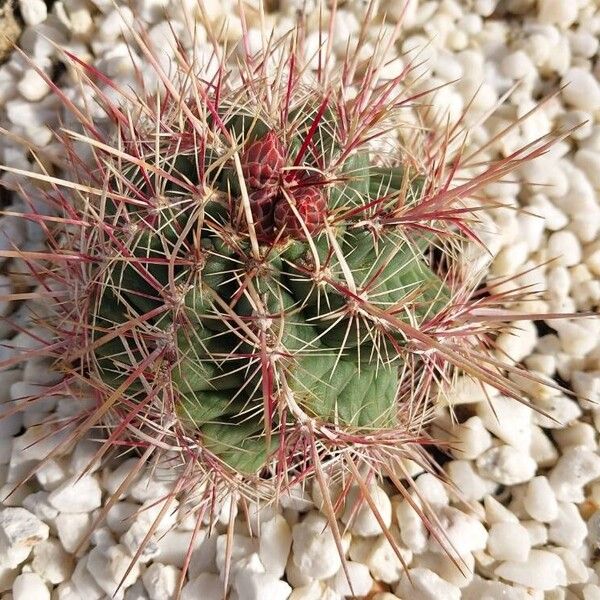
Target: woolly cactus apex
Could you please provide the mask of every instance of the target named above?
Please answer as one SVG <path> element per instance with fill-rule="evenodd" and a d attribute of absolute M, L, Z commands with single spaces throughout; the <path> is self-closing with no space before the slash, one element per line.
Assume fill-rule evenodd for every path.
<path fill-rule="evenodd" d="M 63 376 L 52 392 L 91 398 L 94 402 L 71 433 L 70 444 L 98 425 L 109 432 L 98 459 L 115 447 L 131 447 L 144 461 L 155 455 L 178 456 L 181 476 L 174 493 L 204 484 L 203 507 L 214 504 L 215 488 L 226 487 L 237 494 L 270 498 L 314 475 L 319 482 L 334 530 L 336 505 L 327 493 L 326 477 L 342 473 L 364 485 L 361 469 L 387 475 L 401 488 L 408 483 L 402 460 L 410 458 L 427 466 L 428 423 L 438 396 L 448 393 L 453 380 L 462 373 L 520 399 L 518 385 L 506 377 L 489 349 L 499 322 L 515 318 L 502 307 L 507 298 L 478 292 L 479 278 L 460 257 L 478 239 L 473 227 L 481 206 L 472 200 L 479 189 L 546 150 L 552 140 L 543 139 L 468 178 L 461 154 L 453 155 L 458 130 L 420 132 L 402 127 L 402 112 L 418 99 L 406 96 L 402 75 L 391 81 L 377 82 L 380 52 L 361 70 L 352 56 L 336 72 L 309 71 L 301 54 L 302 30 L 231 67 L 224 59 L 214 80 L 195 75 L 199 66 L 178 53 L 178 72 L 168 78 L 140 36 L 134 36 L 162 84 L 161 91 L 125 89 L 73 58 L 81 79 L 93 89 L 100 80 L 109 88 L 97 98 L 106 113 L 101 125 L 63 98 L 85 133 L 62 133 L 68 173 L 63 182 L 36 172 L 30 177 L 48 182 L 51 212 L 26 216 L 45 225 L 48 251 L 23 253 L 40 285 L 37 293 L 46 306 L 47 345 L 6 361 L 4 367 L 40 354 L 52 358 Z M 394 130 L 398 135 L 389 155 L 374 149 L 373 140 Z M 94 155 L 92 165 L 81 161 L 81 145 Z"/>

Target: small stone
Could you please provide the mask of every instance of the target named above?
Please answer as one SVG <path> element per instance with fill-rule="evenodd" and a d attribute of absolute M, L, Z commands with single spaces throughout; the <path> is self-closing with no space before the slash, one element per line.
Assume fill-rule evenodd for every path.
<path fill-rule="evenodd" d="M 412 559 L 412 552 L 405 548 L 401 547 L 396 544 L 396 550 L 384 535 L 383 535 L 377 538 L 376 541 L 369 545 L 367 556 L 365 558 L 365 562 L 374 578 L 388 584 L 392 584 L 398 581 L 403 571 L 404 567 L 410 564 Z"/>
<path fill-rule="evenodd" d="M 222 600 L 223 596 L 223 583 L 218 576 L 210 573 L 202 573 L 195 579 L 186 584 L 182 589 L 181 600 L 210 600 Z"/>
<path fill-rule="evenodd" d="M 253 554 L 239 563 L 234 571 L 232 583 L 232 587 L 236 593 L 238 600 L 262 600 L 262 598 L 269 598 L 275 600 L 287 600 L 292 590 L 291 586 L 287 583 L 270 574 L 265 573 L 257 554 Z"/>
<path fill-rule="evenodd" d="M 106 522 L 109 528 L 117 535 L 121 535 L 129 529 L 134 521 L 136 512 L 140 509 L 139 505 L 134 503 L 121 501 L 113 504 L 107 513 L 106 518 Z"/>
<path fill-rule="evenodd" d="M 471 461 L 463 460 L 458 461 L 449 461 L 444 467 L 450 480 L 460 492 L 460 497 L 467 501 L 477 501 L 482 499 L 485 495 L 494 491 L 497 486 L 494 482 L 482 478 L 475 470 Z"/>
<path fill-rule="evenodd" d="M 315 512 L 310 512 L 303 521 L 295 525 L 292 530 L 293 543 L 292 550 L 293 561 L 300 571 L 313 579 L 326 579 L 334 575 L 341 566 L 341 562 L 333 534 L 326 518 Z"/>
<path fill-rule="evenodd" d="M 258 543 L 257 539 L 237 534 L 233 534 L 230 563 L 234 565 L 251 556 L 257 555 Z M 216 555 L 215 560 L 218 571 L 223 577 L 227 564 L 228 543 L 227 534 L 223 534 L 218 536 L 216 544 Z M 264 566 L 262 570 L 264 573 Z"/>
<path fill-rule="evenodd" d="M 511 446 L 505 445 L 501 445 L 488 450 L 479 457 L 476 462 L 477 468 L 480 474 L 486 478 L 504 485 L 515 485 L 529 480 L 534 476 L 537 466 L 534 460 L 529 456 Z"/>
<path fill-rule="evenodd" d="M 569 267 L 576 265 L 581 261 L 582 253 L 581 244 L 575 235 L 571 231 L 563 230 L 551 234 L 548 240 L 547 250 L 549 258 L 556 259 L 552 264 Z"/>
<path fill-rule="evenodd" d="M 563 350 L 570 355 L 576 357 L 583 357 L 595 347 L 596 343 L 595 337 L 588 327 L 581 323 L 567 320 L 555 323 L 554 327 L 557 331 Z"/>
<path fill-rule="evenodd" d="M 53 584 L 58 584 L 67 580 L 70 576 L 74 567 L 72 558 L 62 547 L 56 539 L 49 539 L 35 544 L 33 555 L 32 568 L 37 573 L 45 580 Z"/>
<path fill-rule="evenodd" d="M 42 579 L 37 573 L 27 572 L 28 573 L 23 573 L 16 578 L 12 587 L 12 596 L 13 600 L 50 600 L 50 592 Z"/>
<path fill-rule="evenodd" d="M 447 582 L 459 588 L 463 588 L 469 585 L 474 576 L 475 566 L 475 559 L 473 554 L 469 553 L 465 555 L 459 556 L 429 552 L 414 557 L 413 568 L 425 568 L 430 570 L 435 573 Z"/>
<path fill-rule="evenodd" d="M 50 90 L 50 87 L 41 74 L 39 74 L 35 69 L 31 68 L 26 70 L 17 86 L 19 93 L 27 100 L 34 102 L 38 102 L 48 94 Z"/>
<path fill-rule="evenodd" d="M 532 549 L 529 554 L 527 561 L 521 562 L 509 561 L 501 563 L 494 571 L 496 575 L 508 581 L 531 588 L 538 590 L 552 590 L 560 586 L 566 585 L 566 571 L 562 560 L 555 554 L 547 551 Z"/>
<path fill-rule="evenodd" d="M 492 439 L 490 433 L 486 430 L 480 417 L 474 416 L 458 426 L 453 430 L 454 437 L 456 441 L 452 443 L 452 454 L 458 459 L 474 460 L 492 445 Z"/>
<path fill-rule="evenodd" d="M 527 485 L 527 489 L 523 499 L 523 504 L 525 509 L 532 518 L 540 522 L 550 522 L 557 518 L 558 514 L 558 504 L 553 490 L 545 476 L 539 476 L 533 478 Z"/>
<path fill-rule="evenodd" d="M 289 526 L 285 519 L 280 515 L 275 515 L 273 518 L 265 522 L 261 523 L 259 542 L 259 554 L 261 561 L 265 568 L 266 572 L 271 574 L 279 578 L 283 576 L 290 551 L 292 540 L 292 534 Z"/>
<path fill-rule="evenodd" d="M 171 565 L 166 565 L 155 562 L 145 570 L 142 576 L 142 580 L 145 588 L 149 596 L 150 600 L 172 600 L 176 590 L 180 575 L 180 571 Z"/>
<path fill-rule="evenodd" d="M 345 597 L 350 596 L 355 596 L 362 597 L 368 594 L 373 584 L 373 580 L 366 565 L 348 560 L 346 563 L 347 576 L 343 567 L 338 572 L 328 583 L 332 590 Z"/>
<path fill-rule="evenodd" d="M 561 85 L 567 85 L 562 90 L 562 96 L 566 103 L 578 109 L 593 112 L 600 108 L 600 85 L 596 80 L 591 72 L 579 67 L 572 67 L 566 72 L 561 81 Z"/>
<path fill-rule="evenodd" d="M 558 515 L 556 519 L 549 523 L 548 532 L 548 537 L 549 541 L 557 545 L 567 548 L 579 548 L 583 542 L 588 533 L 587 527 L 578 510 L 576 504 L 567 502 L 560 502 L 558 508 Z"/>
<path fill-rule="evenodd" d="M 523 526 L 518 523 L 505 522 L 493 524 L 489 530 L 489 535 L 487 543 L 487 549 L 490 555 L 497 560 L 502 561 L 512 561 L 521 562 L 527 560 L 531 545 L 528 532 Z"/>
<path fill-rule="evenodd" d="M 75 553 L 79 547 L 83 544 L 85 538 L 90 532 L 90 528 L 92 524 L 92 515 L 88 513 L 71 514 L 65 513 L 57 516 L 55 521 L 58 537 L 65 550 L 70 553 Z"/>
<path fill-rule="evenodd" d="M 553 437 L 560 448 L 564 451 L 570 447 L 583 446 L 591 450 L 596 450 L 598 445 L 596 441 L 596 431 L 591 424 L 577 421 L 562 429 L 558 429 L 553 432 Z"/>
<path fill-rule="evenodd" d="M 490 581 L 482 578 L 476 575 L 470 585 L 466 588 L 462 590 L 462 600 L 528 600 L 533 597 L 526 593 L 520 588 L 496 581 Z"/>
<path fill-rule="evenodd" d="M 561 456 L 554 468 L 550 471 L 548 478 L 550 485 L 554 491 L 557 499 L 564 502 L 581 502 L 585 499 L 583 491 L 583 487 L 600 476 L 600 456 L 587 448 L 578 446 L 570 448 Z"/>
<path fill-rule="evenodd" d="M 53 521 L 58 516 L 58 511 L 48 503 L 47 499 L 48 497 L 48 492 L 40 491 L 41 492 L 36 492 L 25 497 L 22 501 L 22 506 L 31 512 L 37 517 L 44 522 Z"/>
<path fill-rule="evenodd" d="M 531 428 L 532 420 L 532 412 L 531 408 L 516 400 L 501 395 L 488 401 L 477 405 L 477 412 L 486 428 L 504 442 L 519 450 L 528 451 L 531 443 L 532 432 Z M 535 339 L 527 353 L 531 352 L 535 344 Z"/>
<path fill-rule="evenodd" d="M 557 25 L 564 29 L 566 29 L 576 21 L 578 13 L 578 8 L 577 3 L 574 3 L 569 0 L 538 0 L 538 19 L 540 23 L 547 24 Z"/>
<path fill-rule="evenodd" d="M 532 547 L 541 546 L 545 545 L 548 540 L 548 534 L 546 526 L 544 524 L 537 521 L 527 520 L 529 521 L 520 521 L 521 525 L 527 529 L 529 535 L 530 541 Z"/>
<path fill-rule="evenodd" d="M 99 600 L 104 597 L 104 593 L 102 589 L 91 575 L 87 568 L 88 559 L 88 555 L 84 555 L 76 564 L 71 580 L 82 600 Z"/>
<path fill-rule="evenodd" d="M 429 548 L 432 552 L 441 553 L 446 553 L 450 547 L 456 553 L 462 556 L 474 551 L 484 549 L 487 541 L 488 533 L 482 523 L 475 518 L 453 507 L 444 507 L 439 510 L 437 515 L 440 527 L 444 533 L 442 539 L 444 544 L 448 544 L 448 547 L 444 547 L 432 536 L 429 540 Z"/>
<path fill-rule="evenodd" d="M 14 568 L 26 560 L 34 546 L 38 543 L 48 538 L 49 528 L 32 513 L 20 507 L 7 507 L 0 511 L 0 563 L 3 567 Z"/>
<path fill-rule="evenodd" d="M 65 582 L 58 585 L 55 589 L 53 593 L 53 600 L 85 600 L 78 591 L 77 588 L 73 582 Z"/>
<path fill-rule="evenodd" d="M 34 27 L 47 19 L 47 8 L 44 0 L 19 0 L 19 8 L 21 16 L 26 25 Z"/>
<path fill-rule="evenodd" d="M 160 551 L 154 535 L 146 540 L 147 535 L 152 525 L 143 519 L 136 519 L 125 533 L 120 537 L 120 543 L 127 551 L 132 558 L 142 549 L 137 560 L 141 563 L 147 563 L 157 557 Z"/>
<path fill-rule="evenodd" d="M 427 546 L 428 537 L 428 533 L 422 519 L 419 515 L 407 500 L 402 500 L 395 505 L 395 515 L 399 526 L 401 538 L 404 544 L 412 551 L 416 553 L 423 552 Z M 420 505 L 419 501 L 416 505 Z"/>
<path fill-rule="evenodd" d="M 107 595 L 118 600 L 123 600 L 125 589 L 133 585 L 139 576 L 140 570 L 138 563 L 132 563 L 131 558 L 122 546 L 117 545 L 106 549 L 97 548 L 93 548 L 90 552 L 87 558 L 87 569 L 95 581 L 104 591 Z M 130 565 L 131 569 L 125 578 L 123 579 Z M 121 583 L 121 588 L 117 589 Z"/>
<path fill-rule="evenodd" d="M 564 564 L 566 572 L 568 585 L 574 585 L 586 583 L 590 576 L 587 568 L 584 562 L 579 558 L 574 550 L 566 548 L 552 548 L 552 551 L 556 553 L 562 560 Z"/>
<path fill-rule="evenodd" d="M 366 499 L 362 497 L 360 488 L 356 485 L 350 491 L 345 503 L 345 510 L 342 516 L 342 522 L 350 526 L 351 533 L 365 537 L 378 535 L 382 532 L 382 528 L 379 522 Z M 375 506 L 379 517 L 387 528 L 391 525 L 392 515 L 392 507 L 388 496 L 382 488 L 375 484 L 368 487 L 368 491 L 370 499 Z"/>
<path fill-rule="evenodd" d="M 188 552 L 191 546 L 193 551 L 201 544 L 204 538 L 204 533 L 198 531 L 192 547 L 192 542 L 193 531 L 169 530 L 155 541 L 158 551 L 157 560 L 164 564 L 172 565 L 181 569 L 184 565 Z"/>
<path fill-rule="evenodd" d="M 491 496 L 489 495 L 484 498 L 485 520 L 488 524 L 492 525 L 498 523 L 518 523 L 518 519 L 515 514 Z"/>
<path fill-rule="evenodd" d="M 113 471 L 108 471 L 103 472 L 102 480 L 103 486 L 110 495 L 114 495 L 122 484 L 139 463 L 138 459 L 127 459 L 122 463 Z M 138 479 L 139 475 L 134 478 L 134 482 Z"/>
<path fill-rule="evenodd" d="M 431 570 L 423 568 L 414 568 L 409 570 L 403 574 L 398 585 L 395 590 L 396 595 L 401 598 L 409 598 L 413 600 L 460 600 L 461 593 L 459 588 L 443 580 Z"/>
<path fill-rule="evenodd" d="M 96 478 L 90 475 L 86 475 L 80 478 L 74 477 L 67 480 L 49 494 L 48 500 L 51 505 L 62 513 L 79 513 L 90 512 L 97 508 L 101 505 L 101 500 L 102 492 Z"/>

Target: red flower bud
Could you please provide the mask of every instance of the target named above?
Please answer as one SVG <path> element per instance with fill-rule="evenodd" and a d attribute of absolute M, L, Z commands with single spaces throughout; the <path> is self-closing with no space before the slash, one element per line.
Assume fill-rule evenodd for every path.
<path fill-rule="evenodd" d="M 269 132 L 267 135 L 253 142 L 246 148 L 241 157 L 242 170 L 246 183 L 249 188 L 260 188 L 271 185 L 277 182 L 282 169 L 285 163 L 285 153 L 283 148 L 275 133 Z"/>
<path fill-rule="evenodd" d="M 310 186 L 292 188 L 289 194 L 280 198 L 275 207 L 274 220 L 276 231 L 283 231 L 286 235 L 298 239 L 306 238 L 306 232 L 291 206 L 292 202 L 310 235 L 321 230 L 325 221 L 327 207 L 325 195 L 321 187 Z"/>

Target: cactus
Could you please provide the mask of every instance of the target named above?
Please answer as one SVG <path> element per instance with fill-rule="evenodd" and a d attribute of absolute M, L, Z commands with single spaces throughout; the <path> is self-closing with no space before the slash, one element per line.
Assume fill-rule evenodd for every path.
<path fill-rule="evenodd" d="M 134 35 L 162 82 L 162 93 L 125 90 L 71 56 L 83 82 L 104 81 L 110 93 L 97 92 L 106 116 L 101 127 L 63 98 L 84 131 L 59 133 L 67 155 L 68 176 L 63 181 L 37 172 L 29 175 L 49 185 L 48 201 L 60 216 L 28 216 L 47 225 L 48 252 L 26 254 L 47 306 L 49 339 L 44 352 L 65 375 L 53 391 L 92 397 L 95 402 L 68 440 L 74 443 L 92 426 L 105 425 L 109 431 L 101 456 L 118 444 L 155 453 L 176 452 L 186 465 L 187 478 L 271 498 L 313 474 L 325 490 L 325 477 L 339 464 L 351 466 L 344 472 L 358 478 L 357 465 L 389 475 L 398 486 L 405 477 L 402 460 L 409 457 L 426 465 L 427 425 L 439 396 L 447 393 L 461 372 L 519 399 L 518 383 L 507 378 L 489 348 L 499 322 L 514 319 L 501 296 L 475 292 L 480 280 L 460 258 L 466 247 L 478 239 L 474 228 L 481 205 L 471 200 L 479 189 L 547 150 L 553 139 L 543 139 L 458 181 L 462 157 L 450 155 L 455 129 L 425 133 L 401 128 L 393 154 L 375 150 L 372 141 L 402 123 L 402 111 L 412 100 L 401 90 L 407 71 L 392 81 L 376 82 L 377 58 L 357 77 L 351 57 L 337 75 L 307 77 L 298 47 L 267 46 L 259 57 L 246 55 L 240 85 L 229 85 L 224 61 L 215 80 L 187 76 L 197 66 L 178 53 L 180 77 L 168 78 L 141 37 Z M 81 146 L 92 152 L 92 166 L 79 159 Z M 332 516 L 336 509 L 329 498 L 325 507 Z"/>

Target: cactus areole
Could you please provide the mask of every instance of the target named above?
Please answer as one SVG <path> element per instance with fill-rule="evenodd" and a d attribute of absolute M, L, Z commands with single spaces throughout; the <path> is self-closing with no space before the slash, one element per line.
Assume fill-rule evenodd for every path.
<path fill-rule="evenodd" d="M 465 271 L 462 252 L 476 237 L 469 224 L 477 218 L 467 201 L 480 186 L 501 176 L 527 157 L 480 169 L 478 176 L 454 180 L 461 164 L 446 160 L 451 134 L 401 125 L 410 102 L 401 79 L 377 83 L 373 64 L 362 80 L 350 66 L 326 77 L 320 70 L 308 78 L 295 51 L 268 50 L 241 63 L 242 83 L 236 85 L 224 62 L 213 80 L 187 76 L 195 66 L 180 57 L 180 77 L 169 78 L 157 68 L 162 92 L 123 90 L 106 78 L 111 95 L 98 94 L 105 114 L 99 127 L 89 115 L 69 106 L 85 133 L 61 132 L 70 175 L 48 192 L 49 201 L 62 215 L 49 223 L 49 247 L 35 273 L 52 299 L 48 352 L 65 374 L 62 386 L 96 400 L 77 433 L 97 424 L 109 428 L 107 447 L 115 444 L 175 452 L 208 476 L 218 472 L 220 481 L 290 484 L 342 458 L 361 456 L 382 465 L 422 451 L 434 398 L 460 372 L 500 388 L 505 384 L 487 350 L 488 331 L 474 310 L 491 306 L 489 299 L 472 295 L 479 282 Z M 100 77 L 90 66 L 78 65 L 82 79 L 91 85 Z M 82 146 L 92 158 L 82 159 Z"/>

